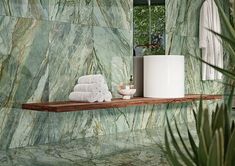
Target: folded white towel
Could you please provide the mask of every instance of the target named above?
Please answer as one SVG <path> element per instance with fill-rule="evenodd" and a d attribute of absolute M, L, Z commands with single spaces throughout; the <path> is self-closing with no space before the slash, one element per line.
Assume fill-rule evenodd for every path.
<path fill-rule="evenodd" d="M 78 101 L 91 102 L 95 102 L 96 100 L 95 95 L 91 92 L 72 92 L 71 94 L 70 92 L 69 99 L 73 101 Z"/>
<path fill-rule="evenodd" d="M 112 97 L 112 95 L 110 91 L 109 91 L 105 94 L 104 99 L 104 101 L 109 102 L 111 101 Z"/>
<path fill-rule="evenodd" d="M 106 92 L 74 92 L 70 93 L 69 98 L 72 101 L 77 101 L 92 102 L 96 102 L 96 101 L 100 102 L 107 101 L 111 101 L 112 97 L 111 93 L 108 91 Z"/>
<path fill-rule="evenodd" d="M 91 75 L 81 76 L 78 80 L 78 84 L 84 84 L 99 83 L 106 83 L 104 76 L 100 74 L 96 74 L 98 75 Z"/>
<path fill-rule="evenodd" d="M 90 84 L 79 84 L 75 85 L 74 90 L 76 92 L 104 92 L 108 91 L 108 87 L 107 84 L 103 83 L 94 83 Z"/>

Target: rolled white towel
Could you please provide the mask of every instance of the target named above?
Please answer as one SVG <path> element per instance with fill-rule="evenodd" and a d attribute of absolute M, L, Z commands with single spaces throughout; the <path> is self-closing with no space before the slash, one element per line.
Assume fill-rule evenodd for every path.
<path fill-rule="evenodd" d="M 105 94 L 104 99 L 104 101 L 109 102 L 111 101 L 112 97 L 112 95 L 110 91 L 109 91 Z"/>
<path fill-rule="evenodd" d="M 97 101 L 100 102 L 107 101 L 105 102 L 110 102 L 112 98 L 112 95 L 110 91 L 105 91 L 107 92 L 99 92 L 97 95 Z"/>
<path fill-rule="evenodd" d="M 69 99 L 69 100 L 76 101 L 92 102 L 98 101 L 97 100 L 97 99 L 94 93 L 90 92 L 72 92 L 71 94 L 70 92 Z"/>
<path fill-rule="evenodd" d="M 107 84 L 103 83 L 94 83 L 90 84 L 79 84 L 75 85 L 74 90 L 76 92 L 104 92 L 108 91 L 108 87 Z"/>
<path fill-rule="evenodd" d="M 78 84 L 84 84 L 99 83 L 106 83 L 104 76 L 100 74 L 96 74 L 98 75 L 89 75 L 81 76 L 78 80 Z"/>
<path fill-rule="evenodd" d="M 94 102 L 98 101 L 99 102 L 107 101 L 111 101 L 112 96 L 110 92 L 108 91 L 106 92 L 74 92 L 70 93 L 69 98 L 69 100 L 74 101 L 79 101 L 90 102 Z"/>

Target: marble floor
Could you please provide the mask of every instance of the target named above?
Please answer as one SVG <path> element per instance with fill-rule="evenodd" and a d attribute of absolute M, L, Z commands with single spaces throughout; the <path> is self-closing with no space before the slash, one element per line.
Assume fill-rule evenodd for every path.
<path fill-rule="evenodd" d="M 0 152 L 0 165 L 3 166 L 74 166 L 142 166 L 163 166 L 168 165 L 166 159 L 166 158 L 162 152 L 161 147 L 163 140 L 164 128 L 157 128 L 159 129 L 143 130 L 126 133 L 121 133 L 114 135 L 110 135 L 95 137 L 86 138 L 58 144 L 43 145 L 28 147 L 13 149 L 11 149 L 5 152 Z M 187 132 L 182 127 L 182 132 Z"/>

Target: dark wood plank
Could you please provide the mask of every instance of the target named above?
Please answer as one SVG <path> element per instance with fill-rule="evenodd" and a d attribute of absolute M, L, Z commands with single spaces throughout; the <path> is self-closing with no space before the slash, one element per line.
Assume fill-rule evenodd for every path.
<path fill-rule="evenodd" d="M 39 103 L 27 103 L 22 105 L 22 108 L 25 109 L 40 111 L 51 112 L 70 112 L 74 111 L 93 110 L 101 109 L 116 108 L 132 106 L 138 106 L 152 104 L 161 104 L 176 103 L 191 102 L 196 100 L 200 100 L 201 96 L 201 95 L 188 95 L 183 98 L 164 99 L 152 98 L 135 98 L 128 100 L 124 100 L 119 98 L 115 99 L 114 99 L 110 102 L 105 102 L 99 103 L 97 102 L 93 103 L 83 102 L 63 101 L 59 102 Z M 222 95 L 202 95 L 202 100 L 213 100 L 222 99 Z"/>

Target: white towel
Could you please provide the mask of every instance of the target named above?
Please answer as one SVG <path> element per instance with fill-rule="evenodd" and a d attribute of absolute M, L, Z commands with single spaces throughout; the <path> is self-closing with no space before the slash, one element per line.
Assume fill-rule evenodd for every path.
<path fill-rule="evenodd" d="M 104 97 L 104 101 L 109 102 L 111 101 L 112 97 L 112 96 L 111 92 L 107 92 Z"/>
<path fill-rule="evenodd" d="M 219 67 L 223 68 L 223 48 L 220 39 L 217 39 L 219 38 L 207 29 L 209 29 L 213 30 L 219 33 L 221 33 L 221 27 L 218 9 L 214 1 L 215 0 L 205 0 L 205 1 L 202 6 L 200 13 L 200 23 L 199 32 L 200 30 L 199 39 L 199 46 L 202 50 L 202 59 L 210 63 Z M 222 79 L 222 74 L 212 68 L 204 63 L 202 65 L 202 80 L 209 80 Z"/>
<path fill-rule="evenodd" d="M 100 74 L 96 74 L 98 75 L 91 75 L 81 76 L 78 80 L 78 84 L 85 84 L 100 83 L 106 83 L 104 76 Z"/>
<path fill-rule="evenodd" d="M 72 92 L 71 94 L 70 92 L 69 99 L 69 100 L 74 101 L 79 101 L 90 102 L 94 102 L 98 99 L 96 99 L 96 95 L 91 92 Z"/>
<path fill-rule="evenodd" d="M 92 102 L 96 102 L 96 101 L 100 102 L 107 101 L 111 101 L 112 97 L 111 93 L 108 91 L 106 92 L 74 92 L 70 93 L 69 98 L 69 100 L 74 101 Z"/>
<path fill-rule="evenodd" d="M 108 91 L 108 87 L 106 83 L 93 83 L 91 84 L 79 84 L 75 85 L 74 90 L 74 92 L 104 92 Z"/>

